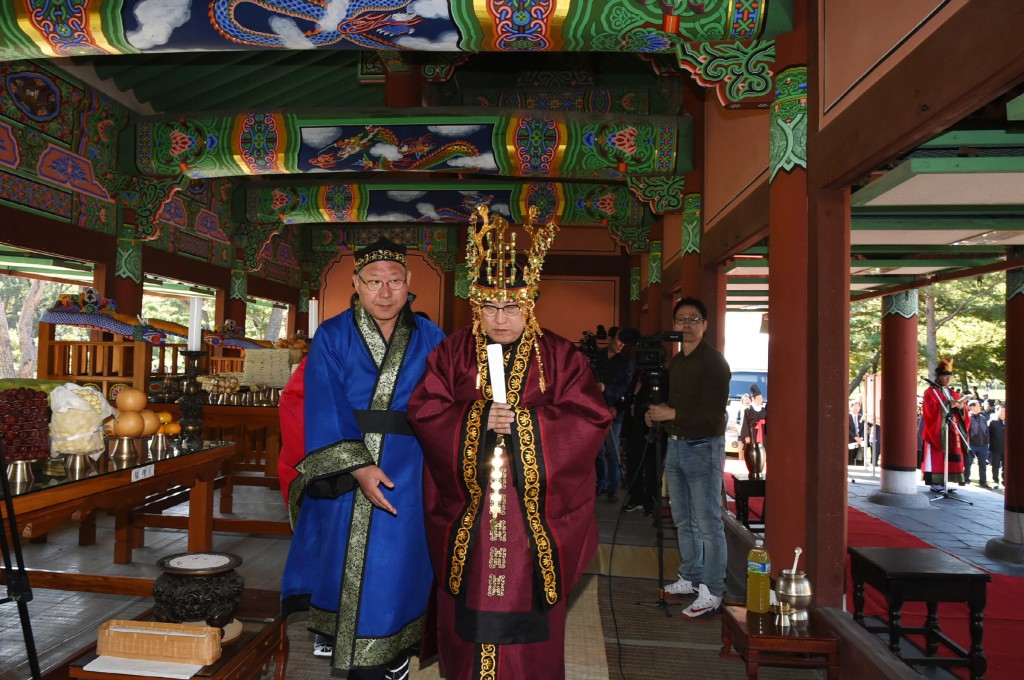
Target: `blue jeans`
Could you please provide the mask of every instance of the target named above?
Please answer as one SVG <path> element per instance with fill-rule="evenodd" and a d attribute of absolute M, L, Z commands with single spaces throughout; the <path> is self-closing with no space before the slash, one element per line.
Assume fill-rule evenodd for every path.
<path fill-rule="evenodd" d="M 596 460 L 597 482 L 598 489 L 606 489 L 608 493 L 615 493 L 619 490 L 621 483 L 621 469 L 619 451 L 620 436 L 624 413 L 619 413 L 613 421 L 599 452 Z"/>
<path fill-rule="evenodd" d="M 723 596 L 726 590 L 727 549 L 721 505 L 721 498 L 725 455 L 724 436 L 692 440 L 668 439 L 665 470 L 673 521 L 676 527 L 681 563 L 678 574 L 696 585 L 703 583 L 712 595 Z"/>

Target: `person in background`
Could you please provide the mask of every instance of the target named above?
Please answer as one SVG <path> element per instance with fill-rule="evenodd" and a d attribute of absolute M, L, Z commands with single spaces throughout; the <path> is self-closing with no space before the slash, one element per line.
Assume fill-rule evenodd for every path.
<path fill-rule="evenodd" d="M 964 400 L 957 391 L 949 386 L 952 376 L 953 362 L 952 358 L 939 359 L 935 372 L 935 381 L 925 391 L 922 404 L 923 439 L 922 468 L 925 483 L 934 491 L 943 491 L 947 481 L 942 475 L 948 471 L 948 481 L 964 485 L 965 454 L 967 444 L 962 440 L 969 422 L 964 407 Z M 946 430 L 948 451 L 944 451 L 942 442 L 944 429 Z M 950 416 L 947 420 L 947 410 Z"/>
<path fill-rule="evenodd" d="M 880 414 L 876 413 L 870 429 L 869 442 L 873 463 L 877 467 L 880 463 L 882 447 L 882 429 L 880 419 Z"/>
<path fill-rule="evenodd" d="M 1005 473 L 1001 474 L 1003 467 L 1005 447 L 1005 431 L 1006 405 L 997 408 L 996 416 L 988 423 L 989 441 L 989 458 L 992 470 L 992 485 L 997 488 L 1001 485 L 1005 486 Z"/>
<path fill-rule="evenodd" d="M 626 409 L 627 414 L 623 432 L 626 443 L 627 476 L 626 481 L 628 497 L 623 510 L 630 513 L 642 510 L 645 516 L 653 515 L 656 499 L 655 494 L 661 494 L 660 483 L 657 472 L 660 461 L 656 460 L 656 451 L 665 451 L 663 430 L 659 429 L 658 434 L 662 440 L 660 448 L 655 445 L 654 433 L 645 422 L 646 412 L 651 403 L 651 392 L 648 374 L 639 370 L 634 376 L 632 392 L 633 397 Z"/>
<path fill-rule="evenodd" d="M 625 345 L 619 337 L 619 327 L 612 327 L 608 332 L 608 344 L 606 350 L 598 353 L 595 368 L 599 387 L 602 391 L 613 418 L 612 423 L 598 454 L 596 464 L 598 493 L 606 492 L 608 502 L 618 502 L 618 489 L 621 485 L 621 466 L 619 448 L 622 425 L 625 415 L 621 402 L 631 383 L 633 371 L 630 361 L 621 353 Z"/>
<path fill-rule="evenodd" d="M 295 467 L 297 475 L 289 486 L 289 511 L 294 531 L 282 580 L 282 613 L 309 610 L 309 629 L 317 634 L 313 654 L 331 657 L 332 670 L 351 679 L 400 679 L 408 672 L 408 655 L 418 647 L 432 579 L 423 524 L 422 452 L 404 416 L 409 396 L 422 374 L 427 355 L 445 336 L 435 324 L 415 316 L 407 305 L 409 280 L 404 247 L 382 239 L 356 253 L 353 283 L 359 298 L 352 308 L 320 324 L 311 346 L 304 377 L 304 432 L 304 457 Z"/>
<path fill-rule="evenodd" d="M 861 402 L 852 399 L 849 403 L 848 465 L 855 465 L 859 461 L 863 461 L 863 453 L 865 429 L 865 422 L 861 412 Z"/>
<path fill-rule="evenodd" d="M 740 398 L 740 406 L 737 412 L 736 418 L 735 420 L 737 425 L 742 425 L 742 424 L 746 409 L 750 406 L 752 402 L 751 397 L 749 392 L 744 392 Z"/>
<path fill-rule="evenodd" d="M 533 230 L 528 259 L 516 261 L 506 221 L 480 208 L 471 222 L 467 255 L 473 324 L 452 334 L 431 354 L 422 380 L 409 401 L 409 419 L 425 449 L 426 530 L 435 577 L 437 643 L 441 675 L 449 680 L 561 680 L 565 674 L 565 619 L 568 596 L 597 547 L 594 458 L 612 418 L 586 358 L 573 343 L 540 328 L 534 311 L 542 259 L 555 233 L 553 223 Z M 499 380 L 492 371 L 488 353 L 504 370 Z"/>
<path fill-rule="evenodd" d="M 965 463 L 965 483 L 970 483 L 971 465 L 977 460 L 979 471 L 979 485 L 983 488 L 990 488 L 987 481 L 989 446 L 989 437 L 988 418 L 986 414 L 982 412 L 981 402 L 973 399 L 968 402 L 969 418 L 968 434 L 969 450 L 968 457 Z"/>
<path fill-rule="evenodd" d="M 750 399 L 750 405 L 744 410 L 739 436 L 745 448 L 749 447 L 753 449 L 755 456 L 755 460 L 760 462 L 757 471 L 751 474 L 758 478 L 763 472 L 765 457 L 764 444 L 766 440 L 766 408 L 761 390 L 757 385 L 751 385 L 749 389 Z"/>
<path fill-rule="evenodd" d="M 665 470 L 673 520 L 676 527 L 681 561 L 678 580 L 665 588 L 665 592 L 676 595 L 697 594 L 696 598 L 682 613 L 689 618 L 701 618 L 718 613 L 726 590 L 727 549 L 721 502 L 725 454 L 724 436 L 731 370 L 723 354 L 703 341 L 708 325 L 706 308 L 701 301 L 687 296 L 677 303 L 673 311 L 673 328 L 682 332 L 681 351 L 673 357 L 669 365 L 669 390 L 667 402 L 648 407 L 646 423 L 661 422 L 668 436 Z"/>

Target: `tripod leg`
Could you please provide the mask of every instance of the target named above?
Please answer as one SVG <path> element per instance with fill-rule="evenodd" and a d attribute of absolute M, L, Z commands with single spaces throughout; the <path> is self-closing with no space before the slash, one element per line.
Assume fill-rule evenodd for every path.
<path fill-rule="evenodd" d="M 26 603 L 32 599 L 32 595 L 21 551 L 6 463 L 2 452 L 0 452 L 0 485 L 2 485 L 6 513 L 9 527 L 0 527 L 0 543 L 2 548 L 4 573 L 8 586 L 8 599 L 16 602 L 25 643 L 26 652 L 33 680 L 38 680 L 42 678 Z M 9 545 L 7 535 L 8 528 L 11 539 Z M 14 564 L 12 564 L 12 552 L 14 557 Z"/>
<path fill-rule="evenodd" d="M 653 501 L 653 512 L 656 529 L 656 534 L 658 569 L 658 581 L 659 585 L 658 598 L 655 602 L 636 602 L 640 606 L 654 606 L 662 609 L 666 617 L 672 616 L 664 596 L 663 586 L 664 582 L 664 531 L 662 521 L 662 503 L 660 485 L 656 489 Z M 651 430 L 654 434 L 653 441 L 655 469 L 655 479 L 660 480 L 663 472 L 662 453 L 662 433 L 660 424 L 656 423 Z"/>

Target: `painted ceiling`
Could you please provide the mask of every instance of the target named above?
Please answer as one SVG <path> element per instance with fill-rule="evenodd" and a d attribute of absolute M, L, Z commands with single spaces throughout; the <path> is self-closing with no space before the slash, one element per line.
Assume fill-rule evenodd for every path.
<path fill-rule="evenodd" d="M 484 203 L 516 220 L 534 203 L 564 223 L 607 228 L 628 252 L 646 251 L 650 226 L 661 212 L 682 212 L 683 174 L 693 166 L 692 124 L 684 109 L 686 96 L 715 97 L 728 108 L 763 108 L 772 98 L 773 39 L 792 27 L 792 0 L 328 0 L 317 2 L 146 0 L 0 0 L 0 60 L 9 66 L 33 60 L 111 98 L 129 111 L 118 165 L 151 183 L 126 186 L 121 199 L 139 221 L 210 224 L 204 236 L 211 261 L 229 258 L 228 241 L 217 220 L 258 224 L 245 248 L 250 256 L 302 258 L 294 252 L 314 231 L 335 225 L 351 243 L 360 229 L 407 225 L 412 238 L 439 238 L 430 225 L 461 225 L 474 205 Z M 928 275 L 995 263 L 1009 244 L 1020 244 L 1024 220 L 1013 205 L 1020 184 L 1022 153 L 1006 152 L 1022 142 L 975 133 L 968 138 L 938 139 L 930 153 L 949 148 L 1000 149 L 1012 159 L 918 157 L 896 164 L 853 193 L 853 294 L 868 292 Z M 768 243 L 739 254 L 727 271 L 729 308 L 763 309 L 767 304 Z M 197 209 L 179 200 L 163 200 L 146 210 L 146 191 L 210 192 L 214 178 L 233 181 L 230 207 Z M 421 108 L 387 109 L 385 80 L 411 75 L 424 81 Z M 104 175 L 98 167 L 97 178 L 81 177 L 70 189 L 88 196 L 85 211 L 116 229 L 104 207 Z M 306 236 L 270 246 L 269 237 L 304 230 Z M 956 194 L 973 185 L 985 192 L 985 207 L 970 199 L 980 193 Z M 4 165 L 4 120 L 0 117 L 0 166 Z M 1006 128 L 1005 120 L 988 123 L 994 136 Z M 67 157 L 52 150 L 54 168 Z M 199 247 L 180 240 L 168 248 Z M 41 147 L 32 160 L 46 159 Z"/>

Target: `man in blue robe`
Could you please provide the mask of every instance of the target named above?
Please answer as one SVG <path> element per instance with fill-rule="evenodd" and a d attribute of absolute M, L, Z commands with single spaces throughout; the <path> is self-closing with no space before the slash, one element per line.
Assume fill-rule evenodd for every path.
<path fill-rule="evenodd" d="M 331 654 L 332 673 L 350 678 L 371 679 L 402 677 L 411 651 L 418 647 L 432 579 L 424 530 L 422 481 L 423 453 L 404 416 L 410 394 L 423 372 L 427 355 L 445 336 L 435 324 L 414 315 L 407 305 L 410 276 L 405 265 L 405 248 L 383 239 L 356 253 L 354 284 L 359 298 L 353 308 L 322 323 L 313 339 L 305 372 L 305 458 L 295 466 L 299 476 L 289 486 L 289 506 L 294 532 L 282 582 L 283 613 L 309 609 L 309 629 L 318 634 L 314 653 Z"/>

